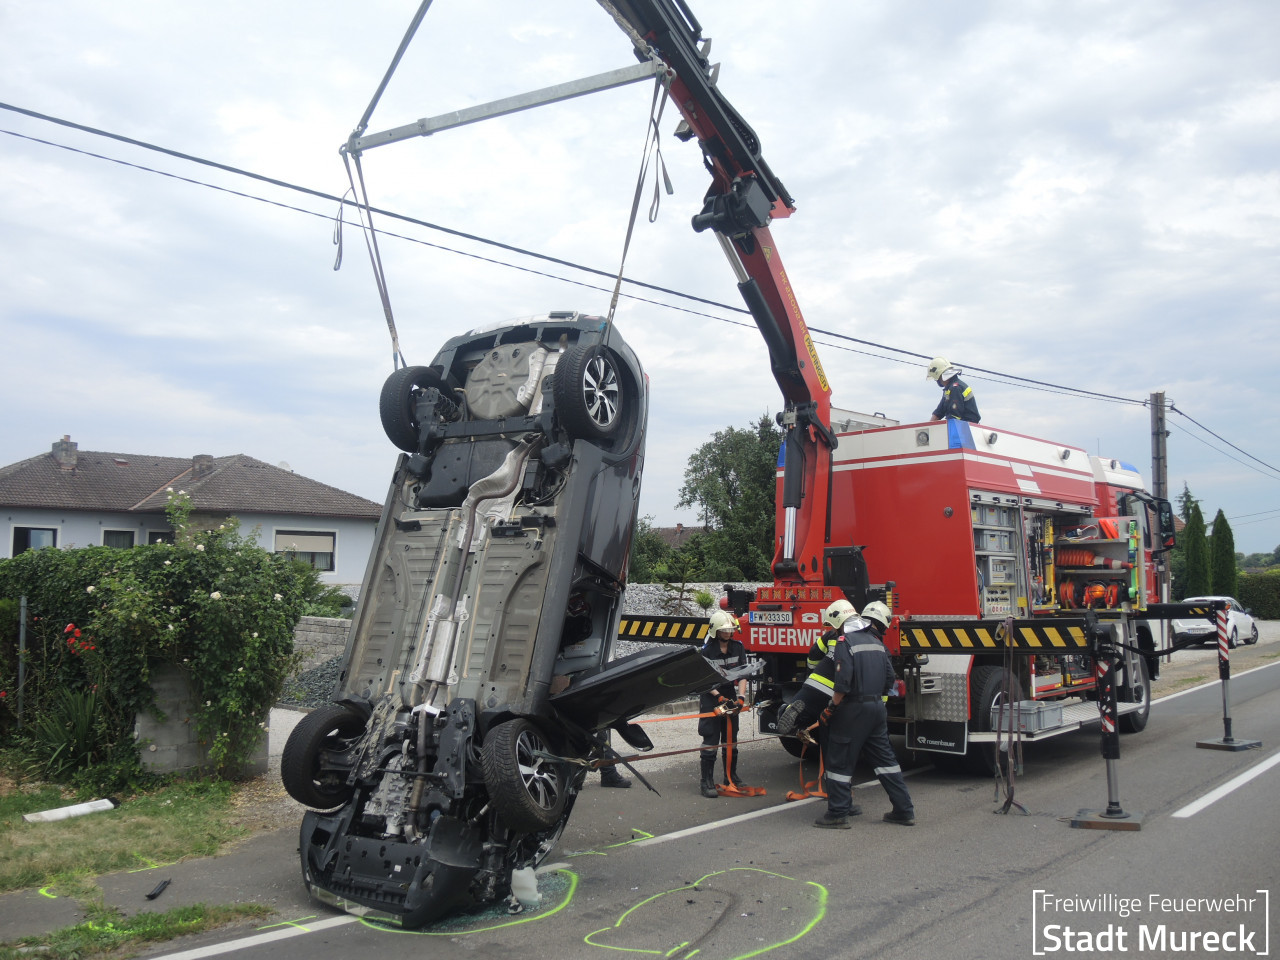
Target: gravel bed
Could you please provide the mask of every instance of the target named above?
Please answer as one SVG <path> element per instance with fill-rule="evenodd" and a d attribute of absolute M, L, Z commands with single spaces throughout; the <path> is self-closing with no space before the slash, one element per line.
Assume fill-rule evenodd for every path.
<path fill-rule="evenodd" d="M 276 706 L 288 709 L 309 710 L 331 701 L 337 686 L 343 658 L 339 656 L 301 673 L 288 681 Z M 672 592 L 660 584 L 631 584 L 624 593 L 623 612 L 630 615 L 656 615 L 709 616 L 711 611 L 700 608 L 690 599 L 680 604 L 672 601 Z M 660 645 L 652 643 L 618 640 L 612 655 L 618 658 Z M 710 593 L 718 601 L 724 594 L 724 583 L 688 584 L 684 595 L 690 598 L 700 590 Z M 737 589 L 754 589 L 759 584 L 733 584 Z"/>

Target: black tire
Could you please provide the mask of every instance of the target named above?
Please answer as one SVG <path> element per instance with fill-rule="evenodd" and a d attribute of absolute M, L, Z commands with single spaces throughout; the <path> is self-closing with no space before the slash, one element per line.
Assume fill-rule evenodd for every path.
<path fill-rule="evenodd" d="M 1253 645 L 1257 643 L 1259 639 L 1259 632 L 1255 622 L 1252 627 L 1250 637 L 1246 640 L 1246 644 Z"/>
<path fill-rule="evenodd" d="M 970 772 L 969 758 L 964 755 L 930 752 L 925 752 L 924 755 L 928 757 L 937 771 L 948 774 L 966 774 Z"/>
<path fill-rule="evenodd" d="M 327 704 L 314 710 L 299 721 L 290 734 L 281 756 L 281 778 L 287 793 L 295 800 L 305 806 L 321 810 L 332 810 L 345 804 L 352 797 L 352 788 L 346 784 L 345 773 L 327 766 L 325 754 L 344 752 L 364 733 L 365 721 L 361 715 L 340 704 Z"/>
<path fill-rule="evenodd" d="M 805 758 L 816 760 L 819 754 L 819 747 L 803 742 L 798 737 L 788 736 L 779 738 L 782 746 L 792 757 L 800 759 Z"/>
<path fill-rule="evenodd" d="M 1139 656 L 1134 658 L 1138 675 L 1136 684 L 1129 682 L 1127 667 L 1117 671 L 1117 701 L 1127 703 L 1142 702 L 1142 709 L 1119 716 L 1117 726 L 1121 733 L 1140 733 L 1147 725 L 1150 716 L 1151 694 L 1151 686 L 1146 658 Z"/>
<path fill-rule="evenodd" d="M 602 345 L 574 345 L 560 358 L 555 370 L 553 392 L 556 412 L 562 426 L 572 437 L 595 441 L 610 439 L 618 433 L 627 414 L 626 405 L 632 398 L 626 395 L 620 363 L 614 354 Z"/>
<path fill-rule="evenodd" d="M 537 754 L 549 752 L 542 734 L 529 720 L 518 718 L 500 724 L 490 730 L 482 746 L 482 769 L 484 780 L 498 816 L 509 829 L 517 833 L 533 833 L 547 830 L 555 824 L 563 812 L 568 792 L 568 777 L 561 764 Z"/>
<path fill-rule="evenodd" d="M 1002 666 L 981 666 L 973 669 L 970 676 L 971 729 L 977 732 L 991 732 L 994 728 L 992 721 L 992 709 L 1000 700 L 1008 671 Z M 1007 759 L 1007 753 L 1002 753 L 998 759 L 995 744 L 982 743 L 970 745 L 965 759 L 968 769 L 977 776 L 995 777 L 998 762 L 1002 768 Z M 1025 692 L 1021 688 L 1021 683 L 1015 676 L 1011 682 L 1015 700 L 1025 699 Z"/>
<path fill-rule="evenodd" d="M 1235 649 L 1238 645 L 1238 632 L 1237 628 L 1233 627 L 1228 638 L 1228 649 Z"/>
<path fill-rule="evenodd" d="M 379 412 L 384 431 L 393 444 L 399 449 L 412 453 L 418 451 L 419 427 L 414 410 L 417 393 L 428 387 L 434 387 L 447 393 L 447 387 L 441 377 L 432 369 L 422 366 L 412 366 L 396 370 L 385 381 L 380 395 Z"/>

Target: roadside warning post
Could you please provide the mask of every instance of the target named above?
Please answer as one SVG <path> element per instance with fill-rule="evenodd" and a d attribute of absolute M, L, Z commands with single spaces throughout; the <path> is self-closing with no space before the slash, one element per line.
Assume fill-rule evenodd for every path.
<path fill-rule="evenodd" d="M 1233 737 L 1230 709 L 1230 672 L 1228 626 L 1228 614 L 1225 601 L 1216 601 L 1217 608 L 1215 613 L 1217 628 L 1219 675 L 1222 689 L 1224 734 L 1222 738 L 1198 741 L 1196 747 L 1201 748 L 1237 752 L 1261 746 L 1261 740 L 1241 740 Z"/>
<path fill-rule="evenodd" d="M 1125 643 L 1119 637 L 1130 639 L 1127 617 L 1118 622 L 1100 625 L 1095 622 L 1091 623 L 1089 632 L 1094 649 L 1094 660 L 1097 684 L 1097 699 L 1101 724 L 1101 750 L 1106 766 L 1108 797 L 1107 807 L 1102 811 L 1081 809 L 1069 824 L 1075 828 L 1136 831 L 1141 829 L 1143 814 L 1124 810 L 1120 803 L 1117 762 L 1120 756 L 1120 744 L 1118 726 L 1118 711 L 1115 686 L 1117 656 L 1124 656 Z"/>

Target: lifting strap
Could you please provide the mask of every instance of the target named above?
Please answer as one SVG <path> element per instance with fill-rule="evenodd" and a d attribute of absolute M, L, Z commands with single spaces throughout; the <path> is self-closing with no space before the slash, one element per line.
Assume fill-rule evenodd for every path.
<path fill-rule="evenodd" d="M 654 191 L 648 216 L 650 223 L 655 222 L 660 204 L 659 174 L 668 196 L 674 192 L 661 152 L 659 124 L 668 98 L 668 90 L 660 76 L 655 82 L 642 155 L 642 160 L 631 207 L 619 266 L 606 318 L 606 342 L 613 323 L 620 294 L 624 269 L 651 160 L 655 160 Z"/>

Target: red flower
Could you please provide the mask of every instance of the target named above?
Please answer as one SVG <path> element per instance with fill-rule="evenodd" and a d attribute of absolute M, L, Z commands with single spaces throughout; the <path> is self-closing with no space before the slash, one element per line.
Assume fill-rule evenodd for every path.
<path fill-rule="evenodd" d="M 72 632 L 75 628 L 75 624 L 69 622 L 64 630 L 64 634 Z"/>
<path fill-rule="evenodd" d="M 0 699 L 2 699 L 6 697 L 7 696 L 7 692 L 2 690 L 0 690 Z"/>

